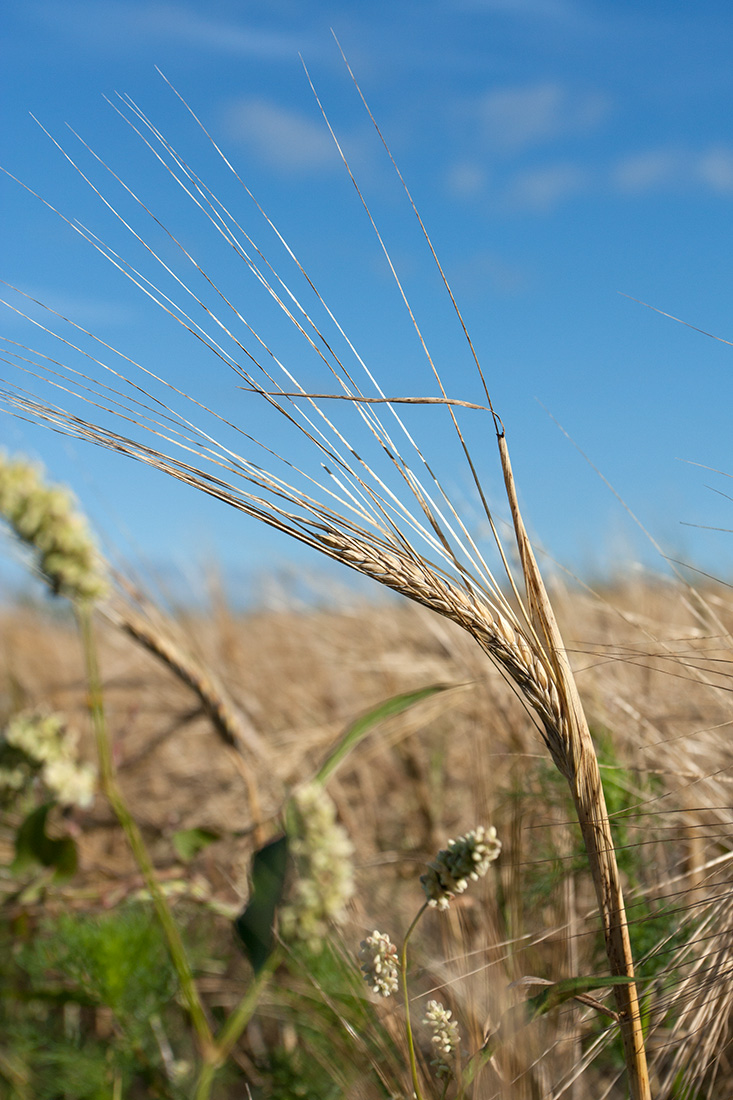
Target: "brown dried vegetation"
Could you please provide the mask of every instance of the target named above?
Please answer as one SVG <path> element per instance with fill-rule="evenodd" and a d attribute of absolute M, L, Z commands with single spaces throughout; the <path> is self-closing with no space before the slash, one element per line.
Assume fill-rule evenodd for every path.
<path fill-rule="evenodd" d="M 180 646 L 217 675 L 263 747 L 262 756 L 239 754 L 254 780 L 259 806 L 254 814 L 242 771 L 193 692 L 129 638 L 108 627 L 101 632 L 100 657 L 120 783 L 155 856 L 162 879 L 183 879 L 198 902 L 233 914 L 246 896 L 246 866 L 260 819 L 276 813 L 287 790 L 314 772 L 329 747 L 355 716 L 396 693 L 439 682 L 457 686 L 383 725 L 360 745 L 329 786 L 356 847 L 359 888 L 344 939 L 353 946 L 374 926 L 399 934 L 415 913 L 417 876 L 445 840 L 483 821 L 497 825 L 504 847 L 496 876 L 426 924 L 419 943 L 417 997 L 436 990 L 461 1020 L 466 1051 L 477 1049 L 502 1021 L 506 1038 L 485 1079 L 487 1097 L 624 1096 L 622 1066 L 603 1048 L 618 1029 L 611 1016 L 576 1001 L 515 1034 L 506 1010 L 536 991 L 509 984 L 531 976 L 554 980 L 604 971 L 596 901 L 566 787 L 552 767 L 531 716 L 465 632 L 405 601 L 331 611 L 235 614 L 222 601 L 208 616 L 183 616 L 175 626 Z M 699 599 L 666 584 L 638 582 L 596 595 L 553 593 L 599 754 L 626 897 L 645 1020 L 654 1097 L 727 1095 L 733 1083 L 727 1056 L 730 1026 L 733 919 L 729 888 L 732 833 L 729 664 L 733 601 L 722 586 Z M 86 704 L 81 656 L 72 627 L 32 609 L 3 612 L 2 710 L 41 704 L 60 710 L 83 730 Z M 99 800 L 91 812 L 79 816 L 82 874 L 49 901 L 68 907 L 109 906 L 139 889 L 140 881 L 108 809 Z M 169 840 L 174 829 L 214 828 L 222 838 L 183 871 Z M 234 1002 L 236 970 L 206 988 L 210 1005 Z M 242 1040 L 242 1055 L 251 1054 L 257 1027 Z"/>

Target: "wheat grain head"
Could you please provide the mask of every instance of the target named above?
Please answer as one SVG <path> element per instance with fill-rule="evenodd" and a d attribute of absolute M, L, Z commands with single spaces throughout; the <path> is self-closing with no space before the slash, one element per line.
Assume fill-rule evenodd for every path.
<path fill-rule="evenodd" d="M 121 354 L 86 331 L 48 310 L 49 324 L 31 323 L 63 344 L 65 355 L 83 363 L 83 370 L 25 346 L 9 346 L 5 359 L 31 378 L 31 391 L 11 380 L 0 394 L 7 409 L 61 432 L 141 461 L 234 507 L 458 624 L 469 633 L 524 697 L 555 763 L 570 784 L 597 892 L 612 973 L 630 978 L 616 992 L 633 1100 L 647 1100 L 650 1094 L 622 893 L 596 756 L 567 657 L 519 510 L 503 425 L 496 415 L 470 338 L 423 224 L 419 223 L 469 344 L 497 440 L 527 598 L 521 598 L 457 418 L 390 257 L 337 141 L 336 145 L 372 225 L 440 391 L 437 401 L 446 410 L 471 474 L 513 596 L 511 601 L 399 414 L 397 401 L 390 401 L 268 216 L 257 206 L 354 359 L 350 366 L 249 234 L 130 99 L 117 107 L 212 227 L 226 242 L 324 366 L 337 392 L 319 396 L 305 390 L 238 308 L 158 217 L 124 184 L 140 214 L 154 218 L 189 270 L 201 275 L 213 292 L 214 303 L 204 303 L 182 277 L 174 275 L 175 287 L 205 310 L 206 326 L 198 321 L 157 282 L 132 266 L 92 231 L 59 215 L 182 327 L 193 335 L 253 398 L 284 418 L 321 456 L 321 474 L 296 465 L 157 373 L 123 356 L 123 370 L 112 367 L 109 357 Z M 377 449 L 371 461 L 327 410 L 330 399 L 343 398 L 358 426 Z M 196 423 L 203 415 L 258 448 L 268 465 L 254 461 Z M 171 276 L 171 267 L 105 198 L 113 217 L 146 248 L 158 270 Z M 64 156 L 101 197 L 99 189 L 63 149 Z M 72 401 L 92 408 L 91 417 L 70 411 Z M 115 426 L 121 419 L 132 434 L 124 436 Z M 387 419 L 379 415 L 375 403 L 384 403 Z M 38 397 L 39 385 L 56 398 Z M 175 406 L 182 404 L 194 408 L 192 415 Z"/>

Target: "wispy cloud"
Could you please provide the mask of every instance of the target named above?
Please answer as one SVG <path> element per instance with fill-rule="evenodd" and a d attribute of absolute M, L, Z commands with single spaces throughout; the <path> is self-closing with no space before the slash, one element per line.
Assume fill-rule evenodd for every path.
<path fill-rule="evenodd" d="M 152 4 L 143 8 L 144 18 L 152 30 L 160 30 L 193 43 L 198 47 L 212 49 L 218 52 L 246 56 L 266 57 L 273 59 L 284 58 L 293 61 L 304 47 L 304 37 L 281 31 L 257 29 L 247 26 L 245 21 L 226 21 L 207 16 L 187 5 L 167 4 Z"/>
<path fill-rule="evenodd" d="M 224 19 L 205 14 L 200 6 L 187 3 L 165 2 L 131 2 L 124 0 L 67 0 L 62 4 L 40 0 L 28 5 L 27 12 L 55 33 L 65 33 L 77 40 L 92 39 L 97 47 L 100 43 L 129 50 L 131 42 L 154 44 L 177 41 L 190 44 L 197 50 L 245 57 L 296 60 L 299 52 L 307 48 L 310 56 L 319 48 L 308 32 L 298 34 L 291 30 L 285 31 L 248 25 L 245 15 L 242 19 Z"/>
<path fill-rule="evenodd" d="M 510 182 L 506 190 L 504 200 L 511 208 L 540 213 L 548 212 L 574 196 L 588 189 L 590 181 L 588 171 L 579 165 L 571 163 L 557 163 L 518 173 Z"/>
<path fill-rule="evenodd" d="M 711 148 L 700 156 L 697 167 L 698 177 L 715 191 L 727 193 L 733 193 L 733 149 L 720 145 Z"/>
<path fill-rule="evenodd" d="M 489 178 L 489 173 L 483 166 L 473 161 L 466 160 L 454 164 L 448 168 L 446 180 L 448 192 L 455 197 L 463 199 L 479 195 L 486 190 Z"/>
<path fill-rule="evenodd" d="M 685 156 L 680 150 L 668 149 L 649 150 L 624 157 L 612 168 L 612 182 L 619 191 L 629 193 L 639 193 L 658 190 L 671 184 L 682 182 L 690 174 L 685 162 Z"/>
<path fill-rule="evenodd" d="M 479 159 L 457 162 L 446 171 L 447 191 L 456 198 L 491 203 L 497 209 L 546 215 L 579 195 L 635 197 L 653 196 L 664 193 L 684 192 L 691 195 L 709 193 L 733 197 L 733 147 L 721 143 L 695 150 L 671 146 L 644 150 L 621 156 L 603 165 L 581 160 L 554 160 L 525 169 L 516 167 L 490 172 Z"/>
<path fill-rule="evenodd" d="M 683 189 L 687 190 L 704 188 L 722 194 L 733 194 L 733 149 L 722 144 L 717 144 L 701 150 L 684 149 L 677 147 L 666 147 L 643 151 L 622 158 L 611 168 L 611 184 L 620 192 L 630 194 L 640 194 Z"/>
<path fill-rule="evenodd" d="M 477 111 L 484 138 L 494 146 L 506 152 L 514 153 L 543 144 L 558 138 L 594 131 L 610 112 L 610 99 L 598 92 L 584 93 L 555 82 L 544 82 L 523 86 L 489 91 L 479 103 Z"/>
<path fill-rule="evenodd" d="M 462 298 L 480 298 L 489 287 L 494 293 L 512 297 L 525 291 L 530 281 L 527 271 L 493 251 L 487 249 L 483 249 L 450 264 L 450 277 L 453 288 L 460 291 Z"/>
<path fill-rule="evenodd" d="M 585 14 L 579 6 L 571 0 L 459 0 L 458 6 L 463 9 L 480 10 L 494 14 L 522 18 L 540 19 L 565 23 L 585 20 Z"/>
<path fill-rule="evenodd" d="M 239 99 L 228 108 L 225 119 L 225 126 L 231 139 L 245 143 L 252 148 L 257 157 L 272 167 L 288 173 L 316 173 L 341 167 L 332 139 L 323 124 L 302 113 L 282 106 L 269 99 L 257 97 Z"/>
<path fill-rule="evenodd" d="M 590 190 L 593 180 L 591 171 L 580 164 L 568 161 L 555 161 L 547 164 L 494 177 L 478 162 L 459 162 L 449 169 L 446 178 L 448 193 L 459 199 L 476 200 L 493 205 L 497 211 L 526 212 L 537 214 L 548 213 L 580 193 Z"/>
<path fill-rule="evenodd" d="M 130 309 L 116 302 L 94 299 L 80 295 L 71 296 L 58 289 L 26 286 L 19 289 L 25 293 L 13 294 L 10 289 L 6 290 L 8 305 L 0 304 L 4 327 L 28 327 L 35 321 L 42 325 L 56 324 L 57 320 L 48 310 L 92 331 L 127 325 L 134 319 Z"/>

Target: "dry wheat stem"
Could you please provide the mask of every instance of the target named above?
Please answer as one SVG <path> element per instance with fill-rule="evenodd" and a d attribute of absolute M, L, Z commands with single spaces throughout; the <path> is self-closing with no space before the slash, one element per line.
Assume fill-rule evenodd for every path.
<path fill-rule="evenodd" d="M 500 456 L 530 607 L 545 642 L 540 649 L 548 655 L 560 700 L 561 725 L 553 731 L 545 731 L 545 739 L 559 769 L 567 778 L 576 808 L 599 905 L 607 953 L 612 974 L 634 979 L 634 966 L 622 889 L 597 756 L 565 647 L 522 518 L 505 437 L 502 432 L 498 438 Z M 632 983 L 614 989 L 620 1021 L 630 1088 L 634 1100 L 650 1100 L 651 1094 L 636 984 Z"/>
<path fill-rule="evenodd" d="M 265 756 L 265 749 L 261 739 L 250 723 L 246 722 L 221 682 L 210 670 L 206 670 L 191 654 L 185 652 L 161 627 L 152 625 L 146 618 L 120 603 L 109 603 L 102 606 L 103 613 L 121 630 L 164 663 L 184 683 L 198 696 L 204 710 L 222 739 L 229 745 L 260 760 Z"/>
<path fill-rule="evenodd" d="M 167 631 L 159 625 L 155 626 L 145 617 L 121 602 L 106 601 L 101 607 L 103 614 L 120 629 L 163 663 L 186 685 L 197 695 L 214 728 L 226 745 L 233 763 L 243 780 L 246 788 L 251 816 L 256 830 L 261 827 L 262 813 L 256 776 L 245 757 L 252 756 L 260 760 L 265 756 L 265 749 L 261 739 L 251 723 L 247 721 L 217 677 L 177 644 Z"/>

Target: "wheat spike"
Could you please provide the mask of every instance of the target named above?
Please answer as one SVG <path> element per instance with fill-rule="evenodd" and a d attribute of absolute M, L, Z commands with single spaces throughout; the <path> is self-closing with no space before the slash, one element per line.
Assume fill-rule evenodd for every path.
<path fill-rule="evenodd" d="M 19 414 L 148 464 L 264 522 L 458 624 L 471 635 L 520 692 L 532 712 L 555 763 L 570 784 L 597 892 L 612 974 L 634 978 L 620 881 L 596 755 L 567 657 L 519 512 L 503 426 L 494 412 L 476 357 L 476 365 L 495 429 L 526 590 L 526 600 L 520 596 L 457 419 L 455 401 L 449 400 L 384 243 L 360 191 L 361 198 L 442 395 L 440 402 L 450 419 L 480 498 L 515 599 L 511 604 L 465 524 L 408 430 L 352 344 L 347 343 L 357 368 L 348 368 L 294 292 L 270 266 L 259 247 L 131 101 L 125 100 L 133 128 L 165 159 L 169 172 L 279 307 L 329 373 L 339 394 L 308 394 L 237 308 L 167 229 L 168 237 L 215 291 L 215 305 L 206 305 L 207 329 L 146 276 L 126 264 L 99 237 L 75 223 L 73 227 L 172 318 L 195 336 L 252 396 L 279 414 L 318 451 L 323 465 L 319 474 L 300 470 L 224 418 L 145 367 L 125 360 L 142 382 L 134 382 L 74 341 L 92 335 L 74 326 L 70 340 L 34 321 L 87 361 L 85 371 L 65 367 L 30 349 L 20 369 L 45 379 L 63 403 L 41 399 L 16 385 L 7 389 L 2 399 Z M 633 1100 L 649 1100 L 650 1094 L 635 986 L 631 983 L 615 990 Z M 192 402 L 195 416 L 213 415 L 220 430 L 232 430 L 262 448 L 269 462 L 283 462 L 283 474 L 243 456 L 157 396 L 161 386 L 172 402 Z M 356 428 L 375 444 L 378 458 L 371 462 L 323 408 L 335 396 L 345 399 Z M 341 337 L 347 338 L 292 251 L 287 251 Z M 94 420 L 66 411 L 69 394 L 92 407 Z M 128 437 L 101 422 L 109 414 L 132 425 L 138 436 Z M 234 327 L 255 341 L 256 354 L 244 346 Z M 467 333 L 448 283 L 438 267 L 467 339 Z M 178 275 L 178 288 L 204 305 Z M 383 461 L 390 463 L 396 484 L 380 471 Z M 375 404 L 383 402 L 389 420 L 380 419 Z M 170 274 L 170 267 L 149 248 L 150 255 Z M 104 200 L 126 230 L 127 222 Z M 420 221 L 435 262 L 438 258 Z M 285 243 L 266 214 L 266 223 Z M 145 215 L 148 208 L 133 195 Z"/>

